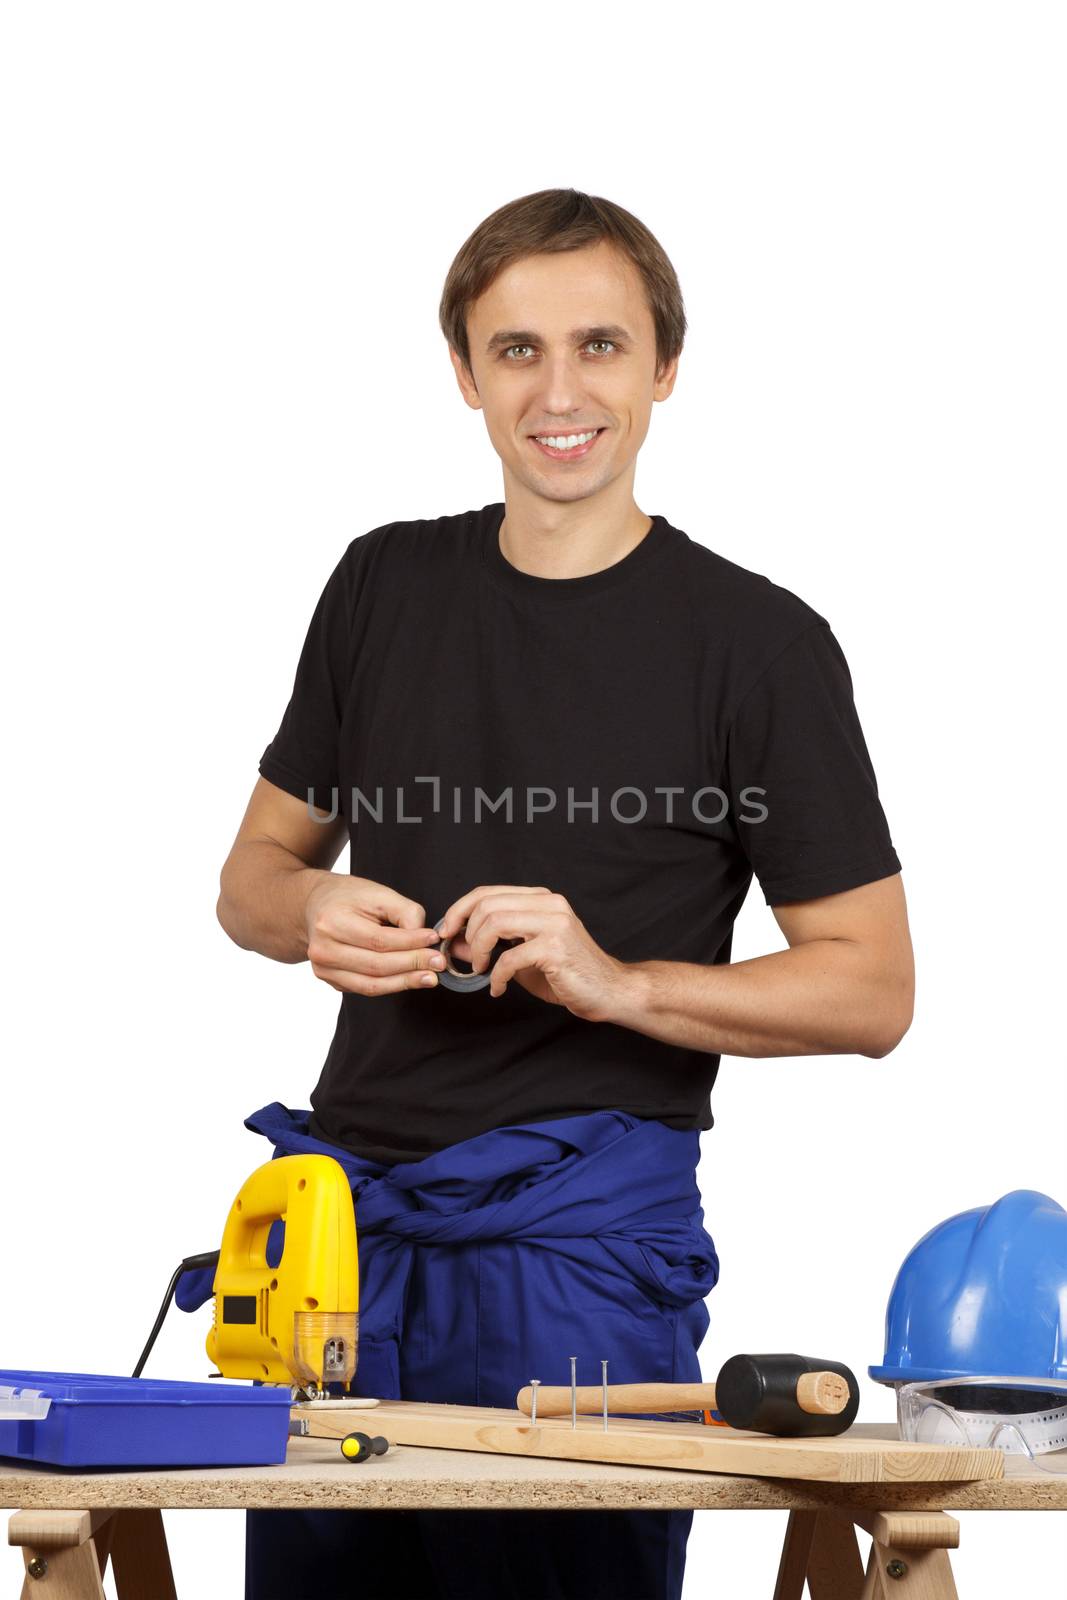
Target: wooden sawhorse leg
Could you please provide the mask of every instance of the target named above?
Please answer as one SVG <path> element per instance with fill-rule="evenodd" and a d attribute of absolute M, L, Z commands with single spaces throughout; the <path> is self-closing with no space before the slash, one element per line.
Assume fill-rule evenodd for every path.
<path fill-rule="evenodd" d="M 177 1600 L 161 1512 L 151 1507 L 118 1510 L 28 1511 L 14 1513 L 9 1520 L 8 1543 L 23 1547 L 26 1572 L 20 1600 L 105 1600 L 102 1578 L 110 1555 L 119 1600 Z"/>
<path fill-rule="evenodd" d="M 959 1600 L 947 1551 L 959 1545 L 959 1521 L 943 1512 L 877 1512 L 824 1510 L 816 1512 L 790 1511 L 773 1600 L 802 1600 L 806 1581 L 811 1600 Z M 873 1537 L 869 1561 L 864 1575 L 854 1523 L 862 1527 Z"/>

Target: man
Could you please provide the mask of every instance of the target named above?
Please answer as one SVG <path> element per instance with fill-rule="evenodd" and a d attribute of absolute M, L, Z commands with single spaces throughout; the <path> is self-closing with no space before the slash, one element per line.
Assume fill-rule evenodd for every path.
<path fill-rule="evenodd" d="M 307 1115 L 273 1104 L 250 1120 L 277 1148 L 331 1150 L 353 1178 L 362 1268 L 359 1388 L 417 1398 L 507 1406 L 530 1377 L 568 1382 L 567 1357 L 580 1351 L 579 1381 L 649 1379 L 693 1379 L 718 1265 L 692 1178 L 720 1056 L 886 1055 L 910 1025 L 914 974 L 902 883 L 842 654 L 826 620 L 794 594 L 721 557 L 634 502 L 635 465 L 654 404 L 672 393 L 686 324 L 677 278 L 657 240 L 622 207 L 572 190 L 546 190 L 503 206 L 472 233 L 451 267 L 439 310 L 461 394 L 484 418 L 504 471 L 504 501 L 463 514 L 387 524 L 353 540 L 330 576 L 312 619 L 288 704 L 222 873 L 218 918 L 235 943 L 283 962 L 303 961 L 342 997 L 334 1038 Z M 419 1596 L 678 1598 L 691 1513 L 256 1513 L 248 1513 L 248 1597 L 309 1593 Z M 731 929 L 755 873 L 789 949 L 730 965 Z M 440 983 L 446 939 L 453 967 L 491 978 L 470 993 Z M 405 1261 L 401 1287 L 382 1268 L 385 1247 Z M 331 870 L 347 835 L 352 874 Z"/>

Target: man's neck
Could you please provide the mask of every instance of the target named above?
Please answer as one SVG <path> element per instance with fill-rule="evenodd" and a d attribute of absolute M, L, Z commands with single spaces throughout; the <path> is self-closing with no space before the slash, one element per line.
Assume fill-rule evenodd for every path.
<path fill-rule="evenodd" d="M 589 512 L 580 502 L 540 516 L 508 505 L 499 532 L 499 550 L 510 565 L 527 574 L 552 579 L 578 578 L 603 570 L 624 559 L 647 536 L 653 521 L 632 502 L 622 522 L 613 513 Z"/>

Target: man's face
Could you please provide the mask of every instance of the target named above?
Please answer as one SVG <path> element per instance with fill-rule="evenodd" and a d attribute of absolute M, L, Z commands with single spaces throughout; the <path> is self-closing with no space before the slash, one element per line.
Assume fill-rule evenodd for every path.
<path fill-rule="evenodd" d="M 483 409 L 491 440 L 503 464 L 506 478 L 547 499 L 564 503 L 588 498 L 627 473 L 632 486 L 635 459 L 647 433 L 653 400 L 665 398 L 674 386 L 677 358 L 657 380 L 655 330 L 640 275 L 628 257 L 605 241 L 579 250 L 531 256 L 509 266 L 471 308 L 467 322 L 472 371 L 468 374 L 454 350 L 451 357 L 463 395 L 472 407 Z M 596 438 L 569 451 L 543 448 L 535 436 L 561 438 L 595 431 Z"/>

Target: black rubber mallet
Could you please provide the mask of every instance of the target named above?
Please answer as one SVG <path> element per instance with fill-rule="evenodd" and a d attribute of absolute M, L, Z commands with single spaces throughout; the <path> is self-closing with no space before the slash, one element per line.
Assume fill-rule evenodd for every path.
<path fill-rule="evenodd" d="M 793 1353 L 738 1354 L 726 1360 L 714 1384 L 635 1383 L 607 1385 L 608 1409 L 618 1414 L 654 1413 L 669 1416 L 715 1409 L 729 1427 L 784 1437 L 821 1437 L 842 1434 L 854 1423 L 860 1397 L 858 1382 L 850 1369 L 837 1361 L 808 1358 Z M 603 1387 L 551 1387 L 540 1382 L 537 1393 L 537 1418 L 571 1415 L 572 1402 L 580 1413 L 600 1413 L 604 1399 Z M 530 1416 L 533 1390 L 526 1385 L 516 1396 L 516 1408 Z"/>

